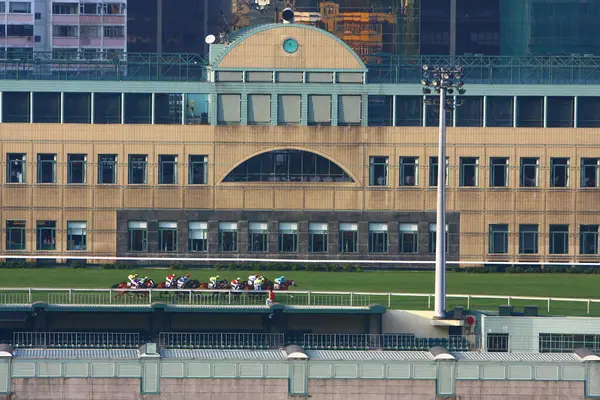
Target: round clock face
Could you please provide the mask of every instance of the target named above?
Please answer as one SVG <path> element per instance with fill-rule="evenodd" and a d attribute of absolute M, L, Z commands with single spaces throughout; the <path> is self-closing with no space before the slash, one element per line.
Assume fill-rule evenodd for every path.
<path fill-rule="evenodd" d="M 283 42 L 283 47 L 284 51 L 290 54 L 295 53 L 298 49 L 298 43 L 295 39 L 289 38 Z"/>

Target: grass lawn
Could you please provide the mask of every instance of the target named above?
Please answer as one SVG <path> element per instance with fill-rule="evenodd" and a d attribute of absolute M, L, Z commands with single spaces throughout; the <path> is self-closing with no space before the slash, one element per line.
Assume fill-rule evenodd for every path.
<path fill-rule="evenodd" d="M 449 272 L 447 278 L 447 293 L 452 294 L 532 296 L 553 297 L 600 298 L 600 274 L 593 275 L 579 274 L 501 274 L 497 273 L 489 274 L 461 273 Z M 344 272 L 268 271 L 263 274 L 272 279 L 283 274 L 289 279 L 295 279 L 298 285 L 296 289 L 304 291 L 348 291 L 361 292 L 434 293 L 434 272 L 403 271 L 361 272 Z M 134 272 L 152 277 L 157 282 L 162 280 L 173 271 L 167 269 L 109 270 L 102 269 L 40 268 L 38 269 L 12 269 L 0 270 L 0 286 L 9 288 L 26 287 L 49 288 L 108 288 L 118 282 L 126 280 L 129 273 Z M 190 270 L 192 278 L 205 282 L 214 274 L 218 273 L 220 277 L 231 280 L 239 276 L 246 280 L 251 271 L 226 271 Z M 586 303 L 570 303 L 552 302 L 551 313 L 562 314 L 585 315 Z M 395 308 L 427 308 L 427 299 L 403 298 L 396 297 L 393 301 Z M 471 299 L 471 308 L 493 309 L 499 304 L 503 304 L 502 300 L 485 300 Z M 533 304 L 539 304 L 541 312 L 547 310 L 547 302 L 521 301 L 513 300 L 514 307 Z M 448 308 L 458 305 L 466 305 L 464 300 L 448 298 Z M 592 304 L 591 314 L 600 315 L 600 304 Z M 387 304 L 387 295 L 377 299 L 373 295 L 371 301 Z M 178 270 L 173 273 L 182 274 L 186 271 Z"/>

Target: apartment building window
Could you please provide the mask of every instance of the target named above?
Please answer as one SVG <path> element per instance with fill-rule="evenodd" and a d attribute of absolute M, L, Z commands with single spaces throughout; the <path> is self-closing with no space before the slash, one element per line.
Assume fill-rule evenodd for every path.
<path fill-rule="evenodd" d="M 5 9 L 5 2 L 0 2 L 0 13 L 4 14 L 6 12 Z"/>
<path fill-rule="evenodd" d="M 550 238 L 549 249 L 549 254 L 569 254 L 569 234 L 568 225 L 559 224 L 551 224 L 549 227 L 549 234 Z"/>
<path fill-rule="evenodd" d="M 206 184 L 208 180 L 208 156 L 204 155 L 189 155 L 189 184 Z"/>
<path fill-rule="evenodd" d="M 31 12 L 31 2 L 9 2 L 9 13 L 16 14 L 30 14 Z"/>
<path fill-rule="evenodd" d="M 104 26 L 104 37 L 107 38 L 123 38 L 124 36 L 124 26 Z"/>
<path fill-rule="evenodd" d="M 100 154 L 98 157 L 98 184 L 117 184 L 117 155 L 111 154 Z"/>
<path fill-rule="evenodd" d="M 479 176 L 478 172 L 479 162 L 479 158 L 475 157 L 460 157 L 460 186 L 465 187 L 473 187 L 478 186 L 478 180 Z"/>
<path fill-rule="evenodd" d="M 585 255 L 594 255 L 599 254 L 598 248 L 599 246 L 599 225 L 580 225 L 580 254 Z"/>
<path fill-rule="evenodd" d="M 418 157 L 400 157 L 400 179 L 399 186 L 418 186 Z"/>
<path fill-rule="evenodd" d="M 26 154 L 22 153 L 8 153 L 7 158 L 6 183 L 26 183 Z"/>
<path fill-rule="evenodd" d="M 294 222 L 280 222 L 279 225 L 279 237 L 278 239 L 279 247 L 278 251 L 283 253 L 288 252 L 298 252 L 298 224 Z"/>
<path fill-rule="evenodd" d="M 570 158 L 551 158 L 550 163 L 550 187 L 568 187 L 570 183 L 569 182 L 569 170 Z"/>
<path fill-rule="evenodd" d="M 429 226 L 429 249 L 428 249 L 430 254 L 435 254 L 436 252 L 437 234 L 437 224 L 433 223 L 430 223 Z M 448 254 L 449 243 L 448 226 L 447 224 L 446 226 L 445 238 L 446 250 L 445 248 L 446 254 Z"/>
<path fill-rule="evenodd" d="M 538 225 L 532 224 L 519 224 L 519 254 L 538 254 Z"/>
<path fill-rule="evenodd" d="M 38 12 L 34 13 L 34 19 L 37 20 L 41 20 L 42 18 L 42 14 Z"/>
<path fill-rule="evenodd" d="M 95 15 L 100 14 L 101 10 L 98 3 L 83 3 L 81 4 L 80 5 L 80 14 L 89 15 Z"/>
<path fill-rule="evenodd" d="M 67 221 L 67 250 L 80 251 L 87 249 L 87 222 L 71 221 Z"/>
<path fill-rule="evenodd" d="M 508 224 L 489 224 L 489 254 L 504 254 L 508 253 Z"/>
<path fill-rule="evenodd" d="M 37 221 L 36 226 L 36 250 L 56 250 L 56 221 Z"/>
<path fill-rule="evenodd" d="M 125 4 L 117 3 L 105 3 L 107 4 L 103 4 L 103 13 L 106 15 L 122 15 L 124 14 Z"/>
<path fill-rule="evenodd" d="M 147 184 L 147 155 L 129 155 L 129 184 Z"/>
<path fill-rule="evenodd" d="M 26 221 L 6 221 L 6 250 L 26 250 Z"/>
<path fill-rule="evenodd" d="M 204 252 L 208 251 L 208 226 L 207 222 L 197 222 L 189 222 L 188 227 L 188 250 L 191 252 Z"/>
<path fill-rule="evenodd" d="M 6 34 L 7 37 L 29 37 L 33 36 L 33 25 L 22 25 L 10 24 L 12 25 L 7 25 Z M 21 57 L 25 53 L 31 52 L 34 50 L 31 48 L 9 48 L 8 51 L 16 53 L 13 57 L 17 56 L 16 54 L 20 54 Z"/>
<path fill-rule="evenodd" d="M 581 187 L 586 188 L 593 188 L 600 187 L 600 158 L 582 158 L 581 161 Z"/>
<path fill-rule="evenodd" d="M 488 352 L 508 352 L 509 346 L 509 334 L 505 333 L 488 333 L 486 340 L 486 348 Z"/>
<path fill-rule="evenodd" d="M 53 3 L 52 6 L 52 13 L 55 15 L 69 15 L 78 14 L 78 4 L 76 3 Z"/>
<path fill-rule="evenodd" d="M 56 183 L 56 154 L 38 154 L 37 159 L 37 183 Z"/>
<path fill-rule="evenodd" d="M 177 163 L 177 155 L 159 155 L 159 184 L 178 184 Z"/>
<path fill-rule="evenodd" d="M 418 225 L 414 224 L 400 223 L 399 226 L 399 252 L 402 254 L 414 254 L 418 252 Z"/>
<path fill-rule="evenodd" d="M 384 156 L 371 156 L 369 159 L 369 182 L 370 186 L 386 186 L 388 183 L 388 157 Z"/>
<path fill-rule="evenodd" d="M 358 252 L 358 223 L 339 223 L 339 253 L 353 253 Z"/>
<path fill-rule="evenodd" d="M 148 234 L 147 229 L 147 221 L 128 221 L 128 247 L 129 251 L 136 252 L 147 252 L 147 238 Z"/>
<path fill-rule="evenodd" d="M 585 348 L 595 352 L 600 351 L 600 335 L 595 335 L 591 334 L 587 335 L 579 334 L 560 334 L 556 333 L 550 334 L 544 333 L 540 333 L 538 337 L 539 343 L 539 353 L 570 353 L 577 349 Z"/>
<path fill-rule="evenodd" d="M 86 183 L 87 167 L 87 154 L 68 154 L 68 163 L 67 167 L 68 177 L 68 183 L 73 184 L 81 184 Z"/>
<path fill-rule="evenodd" d="M 218 243 L 218 247 L 219 251 L 224 252 L 236 252 L 238 244 L 237 236 L 238 230 L 238 224 L 234 222 L 219 222 L 218 228 L 219 230 Z"/>
<path fill-rule="evenodd" d="M 324 223 L 311 222 L 309 225 L 309 236 L 308 251 L 312 253 L 326 253 L 328 250 L 328 224 Z"/>
<path fill-rule="evenodd" d="M 53 28 L 53 36 L 56 37 L 77 37 L 79 36 L 78 32 L 78 28 L 77 26 L 67 25 L 55 25 L 51 28 Z"/>
<path fill-rule="evenodd" d="M 384 223 L 369 223 L 369 230 L 368 239 L 369 237 L 368 249 L 369 253 L 388 253 L 388 224 Z"/>
<path fill-rule="evenodd" d="M 97 38 L 101 37 L 101 27 L 99 26 L 81 26 L 80 29 L 80 37 L 83 38 Z M 97 53 L 96 49 L 93 49 L 93 53 Z"/>
<path fill-rule="evenodd" d="M 539 187 L 539 158 L 521 158 L 520 173 L 520 187 Z"/>
<path fill-rule="evenodd" d="M 159 252 L 177 252 L 177 242 L 178 230 L 176 221 L 158 221 L 159 247 Z"/>
<path fill-rule="evenodd" d="M 509 159 L 505 157 L 492 157 L 490 160 L 490 187 L 508 187 L 509 171 Z"/>
<path fill-rule="evenodd" d="M 250 252 L 268 252 L 268 224 L 265 222 L 249 222 L 249 234 L 248 243 Z"/>

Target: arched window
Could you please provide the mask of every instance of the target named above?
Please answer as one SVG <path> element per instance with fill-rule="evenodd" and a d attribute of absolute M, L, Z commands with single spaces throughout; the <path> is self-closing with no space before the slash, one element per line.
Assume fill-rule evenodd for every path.
<path fill-rule="evenodd" d="M 262 153 L 242 163 L 226 176 L 223 182 L 353 182 L 352 178 L 337 165 L 324 157 L 310 152 L 290 149 L 285 149 Z"/>

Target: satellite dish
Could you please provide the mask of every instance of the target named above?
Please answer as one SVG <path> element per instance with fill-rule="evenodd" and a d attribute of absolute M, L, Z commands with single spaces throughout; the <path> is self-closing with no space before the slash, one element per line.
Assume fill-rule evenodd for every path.
<path fill-rule="evenodd" d="M 215 36 L 211 34 L 211 35 L 206 36 L 205 41 L 208 44 L 212 44 L 216 41 L 216 37 Z"/>

